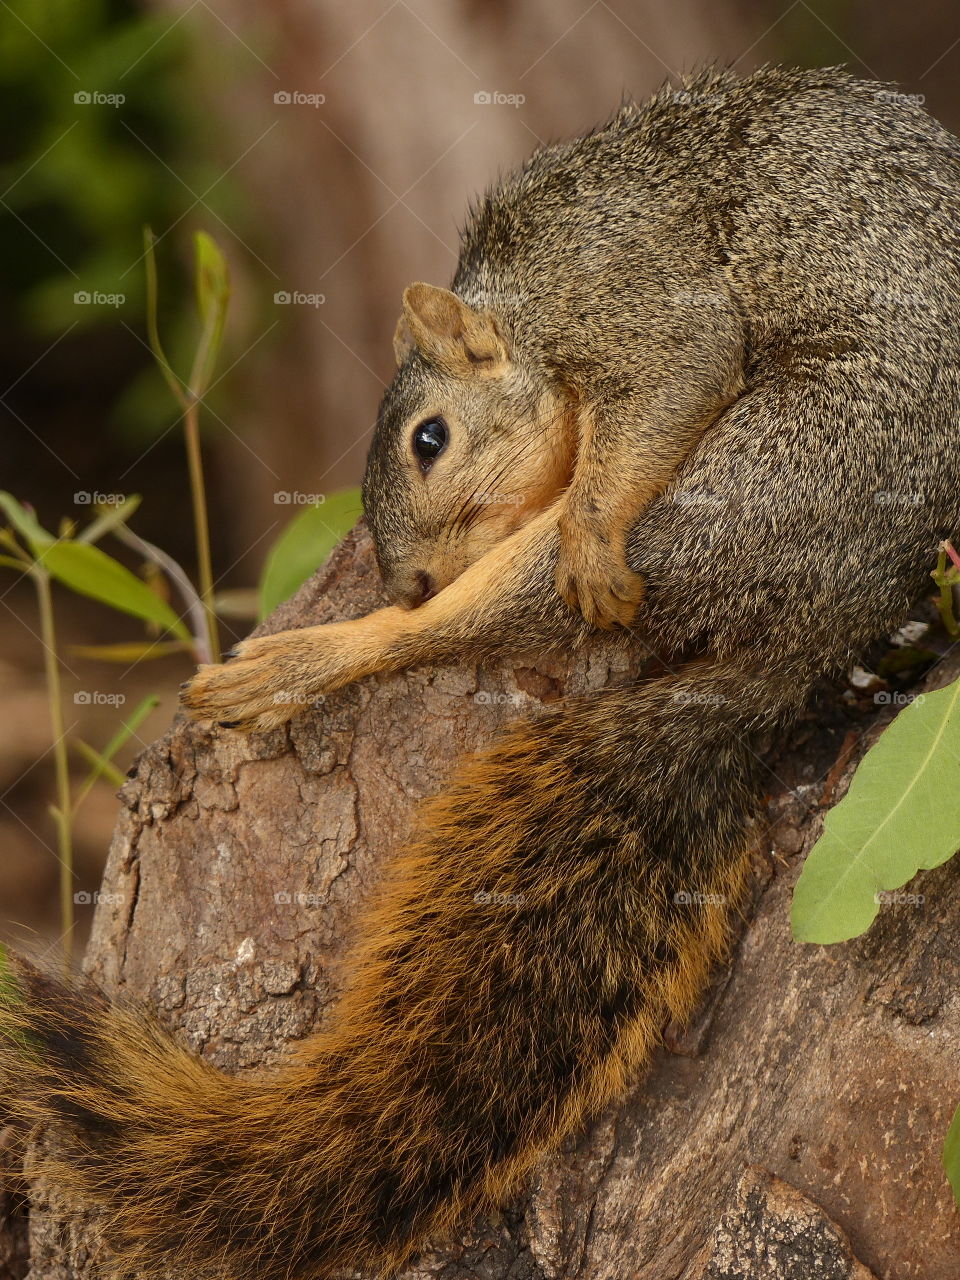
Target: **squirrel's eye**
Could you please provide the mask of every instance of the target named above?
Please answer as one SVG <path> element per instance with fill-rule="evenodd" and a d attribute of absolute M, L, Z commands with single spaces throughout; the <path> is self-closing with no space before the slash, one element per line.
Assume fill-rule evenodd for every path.
<path fill-rule="evenodd" d="M 441 454 L 448 441 L 448 429 L 442 418 L 433 418 L 420 423 L 413 432 L 413 448 L 416 455 L 425 469 Z"/>

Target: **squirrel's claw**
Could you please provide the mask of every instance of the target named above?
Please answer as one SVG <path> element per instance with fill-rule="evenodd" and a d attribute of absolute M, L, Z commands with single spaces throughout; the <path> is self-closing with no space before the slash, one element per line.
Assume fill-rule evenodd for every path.
<path fill-rule="evenodd" d="M 214 720 L 223 728 L 238 729 L 245 732 L 270 730 L 281 726 L 298 713 L 314 705 L 317 696 L 304 688 L 302 674 L 289 660 L 289 645 L 278 636 L 247 641 L 237 646 L 236 655 L 224 664 L 203 665 L 181 691 L 181 703 L 193 718 Z"/>
<path fill-rule="evenodd" d="M 561 596 L 570 607 L 581 614 L 588 625 L 599 628 L 626 627 L 632 623 L 644 593 L 643 579 L 628 568 L 623 560 L 609 547 L 594 539 L 578 538 L 574 544 L 562 546 L 556 574 L 557 587 Z"/>

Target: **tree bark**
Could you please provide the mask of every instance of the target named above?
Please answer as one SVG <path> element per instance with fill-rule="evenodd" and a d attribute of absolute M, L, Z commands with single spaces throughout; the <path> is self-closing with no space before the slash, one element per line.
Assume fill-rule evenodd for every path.
<path fill-rule="evenodd" d="M 960 1260 L 958 1220 L 939 1162 L 940 1147 L 956 1101 L 960 1006 L 957 997 L 958 868 L 949 865 L 918 880 L 919 905 L 886 908 L 866 938 L 834 948 L 798 947 L 789 936 L 789 899 L 802 856 L 819 833 L 822 806 L 840 795 L 870 735 L 871 719 L 856 721 L 836 693 L 827 694 L 771 759 L 767 819 L 757 830 L 753 900 L 730 958 L 690 1029 L 670 1028 L 646 1078 L 541 1167 L 523 1196 L 496 1221 L 466 1224 L 458 1242 L 423 1256 L 407 1275 L 453 1280 L 801 1280 L 953 1280 Z M 641 668 L 623 643 L 602 637 L 582 656 L 486 671 L 468 666 L 377 677 L 340 692 L 284 730 L 249 738 L 181 722 L 141 756 L 126 787 L 85 968 L 101 986 L 148 1003 L 203 1056 L 230 1072 L 270 1068 L 290 1042 L 320 1026 L 334 1008 L 358 909 L 373 890 L 386 858 L 407 831 L 416 801 L 442 784 L 460 753 L 491 740 L 505 721 L 566 693 L 604 685 Z M 263 627 L 271 630 L 358 615 L 381 603 L 369 538 L 361 526 L 340 547 L 329 564 Z M 95 1223 L 66 1216 L 53 1190 L 31 1176 L 31 1280 L 92 1280 L 101 1276 Z M 937 684 L 956 676 L 959 662 L 938 667 Z"/>

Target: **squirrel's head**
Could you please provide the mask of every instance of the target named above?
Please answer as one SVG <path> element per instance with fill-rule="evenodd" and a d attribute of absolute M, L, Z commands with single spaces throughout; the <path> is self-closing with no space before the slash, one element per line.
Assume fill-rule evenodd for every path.
<path fill-rule="evenodd" d="M 398 370 L 382 401 L 363 485 L 364 508 L 374 535 L 379 565 L 389 595 L 398 603 L 413 608 L 452 581 L 487 550 L 551 503 L 569 482 L 576 444 L 569 398 L 540 373 L 517 358 L 504 325 L 489 310 L 475 310 L 450 291 L 418 282 L 406 288 L 394 342 Z"/>

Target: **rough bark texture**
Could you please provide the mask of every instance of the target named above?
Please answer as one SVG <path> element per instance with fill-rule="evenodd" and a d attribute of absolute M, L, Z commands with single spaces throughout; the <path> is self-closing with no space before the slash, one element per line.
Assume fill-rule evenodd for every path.
<path fill-rule="evenodd" d="M 408 1276 L 451 1280 L 809 1280 L 954 1280 L 960 1261 L 958 1221 L 939 1163 L 939 1150 L 956 1100 L 960 1005 L 957 998 L 958 868 L 949 865 L 917 882 L 921 905 L 886 907 L 865 939 L 830 949 L 795 946 L 788 925 L 790 893 L 803 855 L 818 834 L 822 803 L 841 794 L 865 735 L 843 768 L 830 769 L 850 730 L 869 727 L 830 693 L 772 758 L 768 824 L 758 828 L 755 893 L 736 948 L 692 1029 L 670 1028 L 646 1079 L 542 1167 L 524 1197 L 497 1221 L 467 1225 L 461 1243 L 423 1258 Z M 371 891 L 389 852 L 408 827 L 415 801 L 440 785 L 460 752 L 490 739 L 506 719 L 568 691 L 599 686 L 638 667 L 623 649 L 604 639 L 583 657 L 521 668 L 420 670 L 347 688 L 285 731 L 249 738 L 181 723 L 142 756 L 126 788 L 86 968 L 105 987 L 145 1001 L 212 1061 L 233 1072 L 268 1065 L 328 1016 L 338 991 L 357 908 Z M 361 529 L 344 543 L 328 567 L 270 620 L 271 629 L 363 613 L 379 602 L 369 540 Z M 99 1277 L 95 1231 L 81 1220 L 65 1223 L 42 1181 L 33 1179 L 31 1280 Z M 947 662 L 938 669 L 937 684 L 957 674 Z"/>

